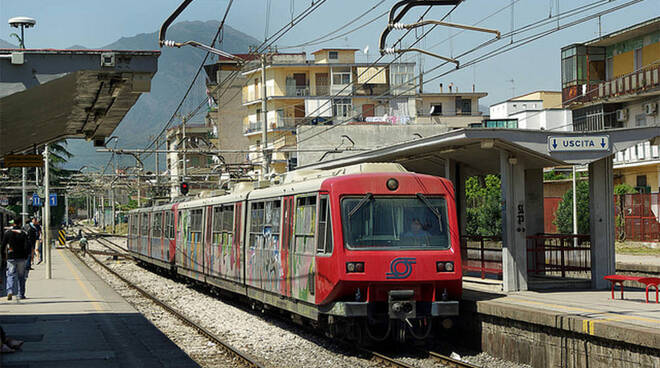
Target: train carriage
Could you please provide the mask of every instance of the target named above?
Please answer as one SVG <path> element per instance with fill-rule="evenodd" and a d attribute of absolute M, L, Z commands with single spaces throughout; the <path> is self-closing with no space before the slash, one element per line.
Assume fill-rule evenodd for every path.
<path fill-rule="evenodd" d="M 458 314 L 458 301 L 461 296 L 461 268 L 454 193 L 450 182 L 440 178 L 408 172 L 399 164 L 362 164 L 330 171 L 302 170 L 287 173 L 281 183 L 266 188 L 254 189 L 250 183 L 239 183 L 231 194 L 190 200 L 169 207 L 176 237 L 174 259 L 169 259 L 167 265 L 174 266 L 178 274 L 246 296 L 254 303 L 273 306 L 306 318 L 326 327 L 329 333 L 359 339 L 381 340 L 392 336 L 401 341 L 409 337 L 421 339 L 428 335 L 433 321 L 442 320 Z M 163 266 L 161 242 L 167 207 L 151 208 L 131 212 L 129 227 L 140 235 L 129 235 L 129 248 L 141 260 Z"/>

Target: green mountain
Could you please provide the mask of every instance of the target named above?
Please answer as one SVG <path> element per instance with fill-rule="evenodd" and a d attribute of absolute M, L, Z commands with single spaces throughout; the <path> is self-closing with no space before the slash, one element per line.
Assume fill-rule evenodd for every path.
<path fill-rule="evenodd" d="M 0 39 L 0 49 L 2 48 L 6 48 L 10 49 L 17 48 L 18 46 L 12 43 L 6 41 L 2 39 Z"/>
<path fill-rule="evenodd" d="M 151 92 L 142 95 L 137 102 L 124 118 L 113 134 L 119 137 L 117 146 L 125 148 L 142 148 L 151 142 L 152 137 L 160 132 L 183 96 L 204 57 L 204 51 L 189 47 L 178 48 L 163 48 L 158 63 L 158 71 L 152 80 Z M 210 44 L 219 26 L 219 21 L 187 21 L 174 24 L 168 29 L 167 38 L 181 42 L 192 40 Z M 109 154 L 96 152 L 91 142 L 80 140 L 68 140 L 68 148 L 74 155 L 66 167 L 76 169 L 84 165 L 103 166 L 108 162 Z M 132 37 L 124 37 L 108 45 L 99 47 L 103 49 L 132 50 L 158 50 L 157 32 L 140 34 Z M 225 24 L 223 41 L 219 48 L 232 53 L 248 52 L 249 46 L 259 44 L 258 40 Z M 203 69 L 188 97 L 189 101 L 182 106 L 181 113 L 186 114 L 206 99 L 206 75 Z M 134 165 L 134 159 L 129 156 L 120 156 L 119 166 Z M 203 121 L 206 110 L 202 109 L 192 122 Z M 153 157 L 144 163 L 146 168 L 153 168 L 155 163 Z M 206 63 L 208 64 L 216 60 L 210 56 Z M 165 160 L 161 155 L 161 166 Z M 114 146 L 114 141 L 109 146 Z"/>

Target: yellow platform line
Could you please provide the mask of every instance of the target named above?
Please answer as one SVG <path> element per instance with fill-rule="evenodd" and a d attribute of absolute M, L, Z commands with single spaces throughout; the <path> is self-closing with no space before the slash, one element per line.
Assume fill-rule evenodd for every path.
<path fill-rule="evenodd" d="M 86 285 L 82 282 L 80 273 L 77 271 L 67 256 L 60 254 L 61 248 L 56 253 L 64 259 L 67 267 L 73 275 L 78 284 L 85 294 L 90 300 L 95 310 L 99 312 L 104 312 L 105 310 L 99 302 L 95 301 L 96 298 L 94 298 L 89 290 Z"/>
<path fill-rule="evenodd" d="M 538 302 L 516 297 L 508 297 L 507 299 L 518 301 L 526 304 L 543 306 L 555 309 L 561 309 L 571 311 L 586 313 L 597 314 L 605 318 L 588 318 L 583 321 L 583 332 L 593 335 L 594 333 L 595 323 L 605 322 L 610 321 L 619 322 L 632 320 L 660 324 L 660 319 L 656 319 L 634 316 L 630 316 L 620 315 L 613 313 L 568 306 L 557 304 Z"/>

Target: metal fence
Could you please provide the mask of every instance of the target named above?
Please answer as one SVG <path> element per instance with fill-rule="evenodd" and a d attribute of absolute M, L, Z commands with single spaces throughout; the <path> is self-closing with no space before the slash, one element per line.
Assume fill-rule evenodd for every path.
<path fill-rule="evenodd" d="M 463 275 L 468 276 L 478 274 L 483 280 L 489 275 L 501 278 L 502 270 L 502 242 L 500 237 L 486 236 L 461 236 L 461 251 Z"/>
<path fill-rule="evenodd" d="M 556 234 L 541 234 L 527 237 L 527 252 L 528 274 L 554 276 L 560 276 L 564 278 L 568 276 L 590 276 L 590 256 L 591 248 L 590 235 Z"/>
<path fill-rule="evenodd" d="M 615 196 L 615 210 L 617 218 L 617 238 L 626 240 L 656 242 L 660 241 L 660 193 L 638 193 L 636 194 L 628 194 L 619 196 Z"/>

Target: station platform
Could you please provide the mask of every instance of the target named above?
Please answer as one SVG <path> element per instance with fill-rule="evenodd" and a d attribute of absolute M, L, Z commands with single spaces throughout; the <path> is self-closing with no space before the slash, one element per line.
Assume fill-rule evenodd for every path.
<path fill-rule="evenodd" d="M 52 279 L 45 280 L 46 267 L 44 263 L 33 266 L 34 270 L 30 272 L 26 288 L 26 299 L 8 301 L 6 297 L 0 298 L 0 325 L 10 337 L 26 341 L 16 353 L 0 354 L 0 367 L 135 367 L 199 367 L 193 360 L 91 270 L 66 249 L 52 249 Z"/>
<path fill-rule="evenodd" d="M 488 286 L 464 281 L 464 290 L 461 314 L 464 329 L 476 335 L 479 341 L 475 341 L 484 351 L 505 359 L 529 364 L 534 367 L 558 366 L 565 367 L 660 367 L 660 304 L 655 304 L 655 290 L 649 292 L 649 303 L 646 303 L 645 290 L 638 288 L 625 288 L 623 301 L 617 285 L 614 300 L 610 290 L 574 290 L 528 291 L 503 294 L 494 292 Z"/>

